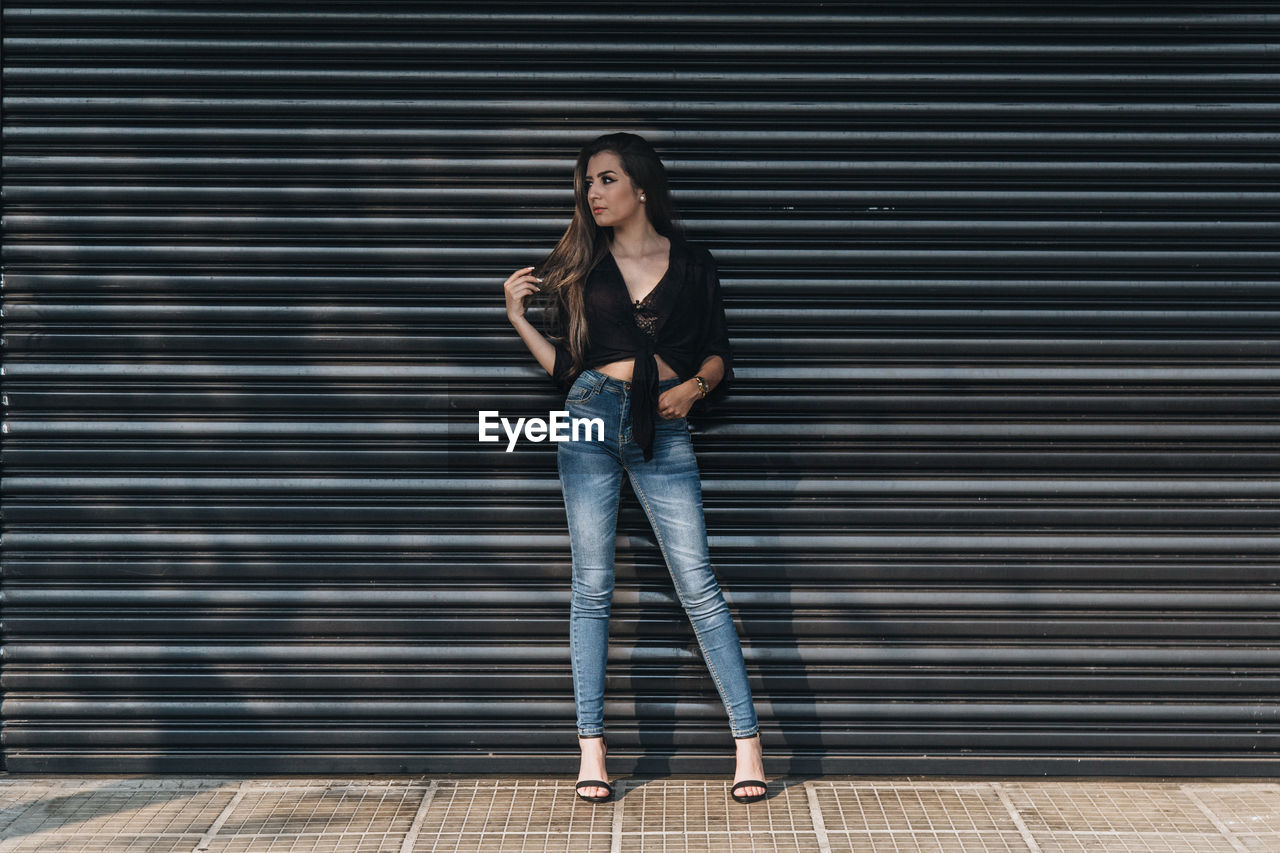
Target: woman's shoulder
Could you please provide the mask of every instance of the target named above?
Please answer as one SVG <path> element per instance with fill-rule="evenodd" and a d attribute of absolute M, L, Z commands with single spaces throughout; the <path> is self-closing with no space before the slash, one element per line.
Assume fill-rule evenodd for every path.
<path fill-rule="evenodd" d="M 684 251 L 687 257 L 697 265 L 714 269 L 716 265 L 715 259 L 709 249 L 700 242 L 688 240 L 682 236 L 676 235 L 669 238 L 678 243 Z"/>

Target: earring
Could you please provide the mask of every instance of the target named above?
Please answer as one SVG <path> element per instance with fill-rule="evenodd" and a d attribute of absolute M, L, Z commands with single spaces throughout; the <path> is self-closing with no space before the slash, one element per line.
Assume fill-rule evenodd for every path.
<path fill-rule="evenodd" d="M 640 199 L 643 203 L 646 199 L 646 198 L 644 194 L 641 194 Z"/>

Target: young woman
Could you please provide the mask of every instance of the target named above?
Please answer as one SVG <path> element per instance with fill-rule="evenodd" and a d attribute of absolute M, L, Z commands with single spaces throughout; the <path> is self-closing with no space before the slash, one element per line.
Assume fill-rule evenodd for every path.
<path fill-rule="evenodd" d="M 603 698 L 610 607 L 614 582 L 614 549 L 621 478 L 625 471 L 647 515 L 728 716 L 738 755 L 732 797 L 739 802 L 754 802 L 766 796 L 759 729 L 737 632 L 710 564 L 699 475 L 685 415 L 697 404 L 704 407 L 723 398 L 732 377 L 732 362 L 715 261 L 706 249 L 687 241 L 674 223 L 665 170 L 649 143 L 632 133 L 599 136 L 579 152 L 574 175 L 575 209 L 569 228 L 543 264 L 518 270 L 505 281 L 507 316 L 535 358 L 567 394 L 564 407 L 573 418 L 601 418 L 605 425 L 604 439 L 558 442 L 557 459 L 572 549 L 571 656 L 581 760 L 577 794 L 592 802 L 606 801 L 614 794 L 604 767 Z M 544 290 L 549 294 L 550 342 L 525 317 L 525 298 Z"/>

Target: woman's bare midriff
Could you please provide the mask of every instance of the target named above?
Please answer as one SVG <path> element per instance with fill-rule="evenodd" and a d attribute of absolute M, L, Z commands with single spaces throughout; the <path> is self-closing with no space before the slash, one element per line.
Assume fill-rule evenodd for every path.
<path fill-rule="evenodd" d="M 634 367 L 634 359 L 626 359 L 599 366 L 594 369 L 619 380 L 629 382 L 632 378 Z M 655 358 L 658 368 L 658 380 L 678 378 L 678 374 L 662 359 L 660 355 L 655 354 Z"/>

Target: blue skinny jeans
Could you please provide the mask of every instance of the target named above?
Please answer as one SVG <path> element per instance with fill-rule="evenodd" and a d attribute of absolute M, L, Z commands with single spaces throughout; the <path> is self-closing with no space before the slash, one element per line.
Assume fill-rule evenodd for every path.
<path fill-rule="evenodd" d="M 557 461 L 572 550 L 572 589 L 570 623 L 570 644 L 578 734 L 584 738 L 603 735 L 603 701 L 611 600 L 613 591 L 616 526 L 622 474 L 625 470 L 655 533 L 682 607 L 689 618 L 704 659 L 725 708 L 734 738 L 753 737 L 759 729 L 738 634 L 711 565 L 703 512 L 699 474 L 686 418 L 667 419 L 655 414 L 654 456 L 646 463 L 630 432 L 630 384 L 589 368 L 581 373 L 567 394 L 564 407 L 572 418 L 600 418 L 605 426 L 603 440 L 588 440 L 580 433 L 577 440 L 558 442 Z M 677 379 L 659 380 L 659 393 L 679 383 Z"/>

